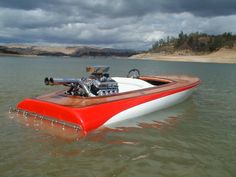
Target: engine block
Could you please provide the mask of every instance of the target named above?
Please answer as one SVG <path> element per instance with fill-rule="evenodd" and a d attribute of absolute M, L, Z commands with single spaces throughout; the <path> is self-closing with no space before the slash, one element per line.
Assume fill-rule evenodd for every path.
<path fill-rule="evenodd" d="M 119 92 L 118 85 L 118 83 L 112 79 L 110 78 L 105 79 L 107 80 L 94 80 L 92 85 L 91 86 L 91 92 L 95 95 L 102 96 L 107 95 L 114 94 Z"/>

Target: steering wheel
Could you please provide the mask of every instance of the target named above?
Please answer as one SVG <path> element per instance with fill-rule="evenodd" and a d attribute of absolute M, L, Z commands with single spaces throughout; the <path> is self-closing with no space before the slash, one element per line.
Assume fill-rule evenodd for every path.
<path fill-rule="evenodd" d="M 131 69 L 128 73 L 127 77 L 130 78 L 139 78 L 140 76 L 140 71 L 138 69 L 134 68 L 135 69 Z"/>

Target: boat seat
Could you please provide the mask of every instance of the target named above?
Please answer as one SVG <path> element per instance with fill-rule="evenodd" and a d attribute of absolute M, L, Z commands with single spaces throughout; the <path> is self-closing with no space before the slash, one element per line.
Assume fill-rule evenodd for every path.
<path fill-rule="evenodd" d="M 118 84 L 119 89 L 119 93 L 130 91 L 141 89 L 147 88 L 154 87 L 153 85 L 143 80 L 133 78 L 117 77 L 112 77 L 112 79 L 116 81 Z"/>

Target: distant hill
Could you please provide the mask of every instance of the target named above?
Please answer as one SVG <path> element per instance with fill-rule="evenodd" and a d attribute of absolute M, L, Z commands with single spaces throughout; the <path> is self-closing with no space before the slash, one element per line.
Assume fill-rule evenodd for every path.
<path fill-rule="evenodd" d="M 199 32 L 189 34 L 185 34 L 182 32 L 177 36 L 179 37 L 168 37 L 165 39 L 161 39 L 155 42 L 149 52 L 153 53 L 170 54 L 176 54 L 180 55 L 193 54 L 198 55 L 207 54 L 218 51 L 222 48 L 226 48 L 230 49 L 234 47 L 236 44 L 236 36 L 231 33 L 224 33 L 220 35 L 210 35 L 203 33 L 197 33 Z"/>
<path fill-rule="evenodd" d="M 21 55 L 28 56 L 26 55 L 43 56 L 68 56 L 72 57 L 93 56 L 109 56 L 128 57 L 138 53 L 137 52 L 132 50 L 125 50 L 119 49 L 105 48 L 89 47 L 85 46 L 73 47 L 61 47 L 41 46 L 21 45 L 3 45 L 5 46 L 0 46 L 0 55 Z"/>

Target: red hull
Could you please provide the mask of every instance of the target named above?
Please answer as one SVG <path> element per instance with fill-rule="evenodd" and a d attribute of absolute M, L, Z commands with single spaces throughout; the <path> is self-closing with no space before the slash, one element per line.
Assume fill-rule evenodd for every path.
<path fill-rule="evenodd" d="M 50 99 L 56 100 L 56 97 L 61 95 L 61 92 L 54 93 L 53 95 L 49 95 L 40 97 L 33 99 L 26 99 L 18 104 L 17 108 L 22 110 L 53 118 L 57 120 L 64 121 L 71 124 L 79 125 L 85 133 L 96 129 L 101 126 L 110 119 L 110 118 L 123 111 L 138 105 L 170 95 L 194 88 L 200 83 L 200 79 L 192 77 L 185 82 L 180 82 L 183 84 L 178 84 L 178 80 L 175 80 L 173 76 L 173 82 L 166 86 L 162 86 L 158 89 L 157 87 L 140 90 L 136 93 L 130 92 L 129 94 L 132 96 L 126 96 L 127 94 L 116 94 L 116 96 L 111 97 L 103 97 L 106 101 L 94 103 L 96 101 L 95 98 L 89 100 L 93 104 L 85 104 L 88 98 L 81 98 L 80 105 L 76 104 L 76 97 L 66 98 L 61 98 L 62 102 L 51 101 Z M 66 99 L 70 99 L 70 105 L 64 100 Z M 120 98 L 119 100 L 119 95 L 121 95 Z M 51 98 L 47 100 L 46 98 Z M 75 103 L 74 105 L 71 103 Z"/>

